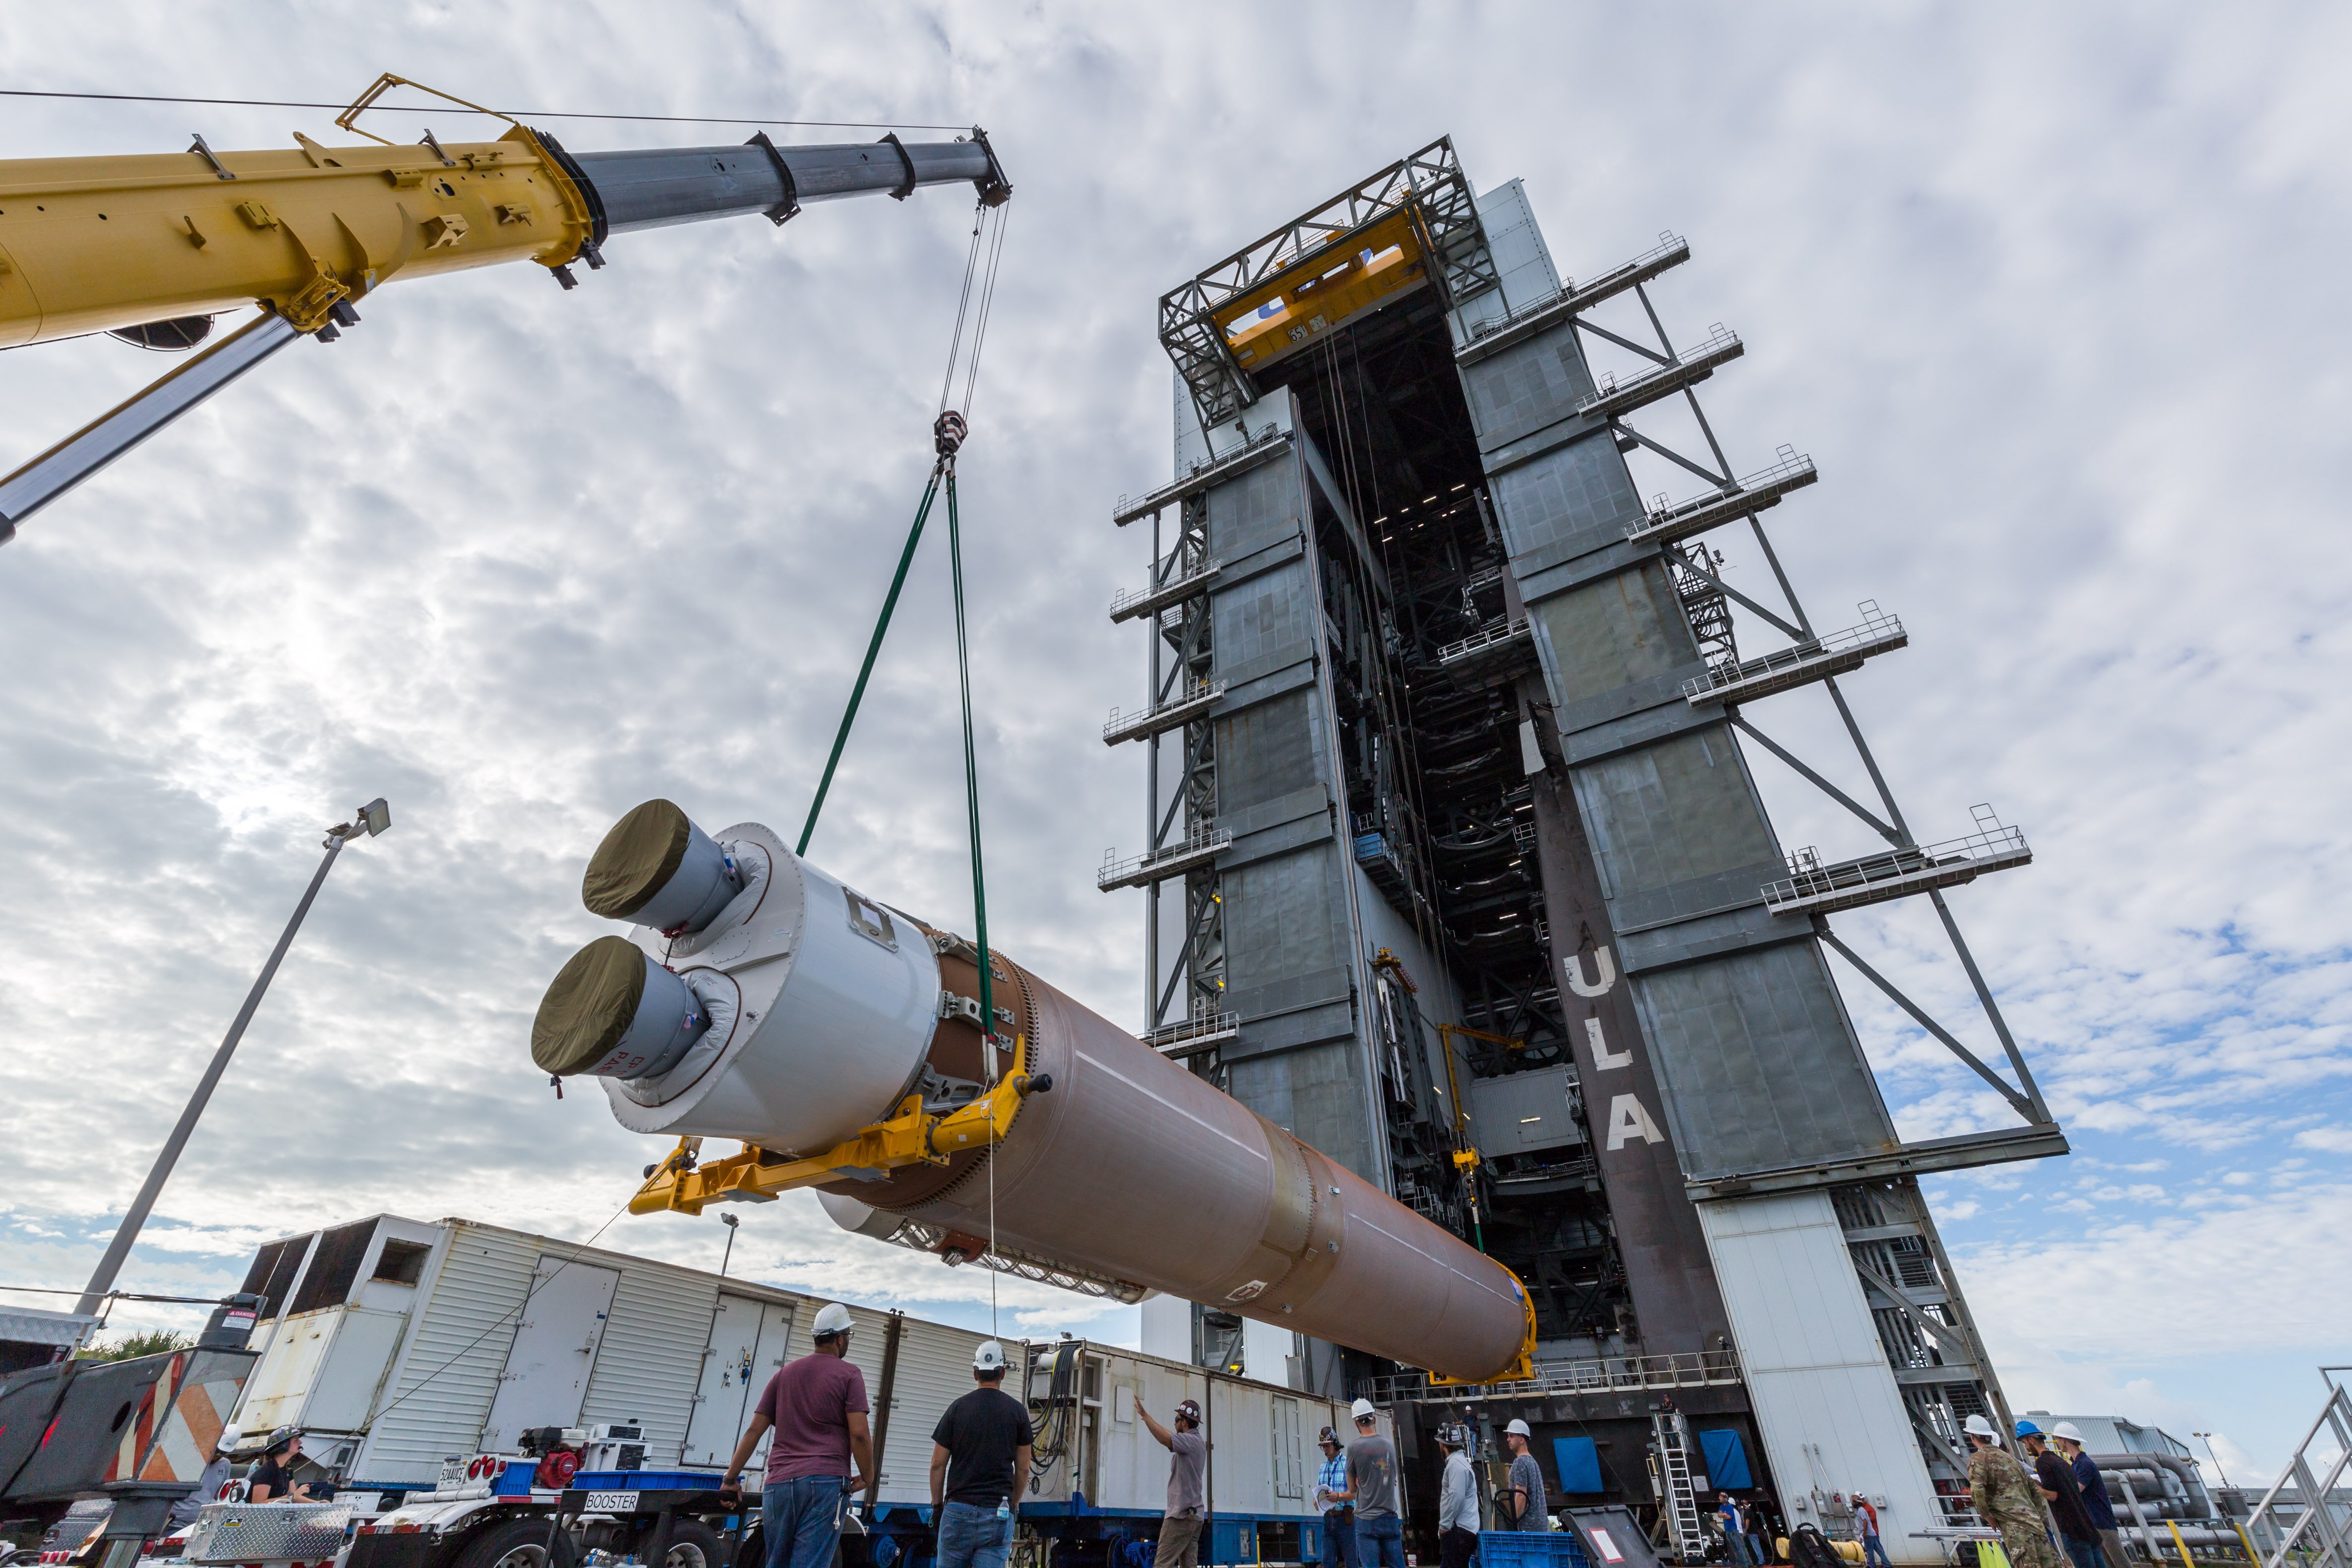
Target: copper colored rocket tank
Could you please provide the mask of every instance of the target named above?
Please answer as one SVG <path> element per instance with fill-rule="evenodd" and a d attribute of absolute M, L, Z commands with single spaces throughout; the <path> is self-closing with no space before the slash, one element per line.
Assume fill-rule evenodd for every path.
<path fill-rule="evenodd" d="M 1521 1353 L 1529 1307 L 1509 1271 L 997 952 L 991 953 L 999 1037 L 1020 1046 L 992 1050 L 954 999 L 978 995 L 976 954 L 967 942 L 911 921 L 900 952 L 935 966 L 941 994 L 914 1081 L 942 1096 L 1014 1072 L 1051 1076 L 1051 1090 L 1027 1096 L 998 1146 L 957 1151 L 944 1166 L 919 1164 L 828 1184 L 823 1192 L 940 1229 L 967 1253 L 979 1244 L 1178 1296 L 1435 1373 L 1478 1381 L 1503 1373 Z M 697 1053 L 718 1089 L 663 1118 L 660 1131 L 761 1139 L 724 1086 L 739 1074 L 771 1081 L 782 1060 L 809 1062 L 805 1082 L 828 1103 L 797 1108 L 797 1121 L 856 1125 L 881 1120 L 907 1089 L 855 1104 L 830 1104 L 846 1084 L 895 1079 L 906 1049 L 907 998 L 888 996 L 874 1028 L 792 1005 L 793 988 L 829 981 L 806 970 L 836 951 L 856 959 L 870 944 L 824 940 L 830 926 L 865 931 L 877 906 L 803 862 L 765 829 L 746 824 L 717 836 L 734 857 L 768 867 L 762 886 L 800 888 L 787 921 L 766 897 L 751 942 L 694 940 L 703 954 L 735 953 L 739 962 L 700 965 L 670 960 L 698 996 L 726 985 L 740 993 L 741 1023 L 720 1016 Z M 561 1058 L 554 1032 L 588 1013 L 558 982 L 543 1009 L 535 1046 L 543 1066 Z M 624 1123 L 645 1129 L 646 1084 L 606 1080 Z M 881 1071 L 844 1074 L 840 1056 L 871 1050 Z M 672 943 L 643 925 L 631 937 L 659 960 Z M 802 1016 L 824 1020 L 823 1040 L 788 1027 Z M 723 932 L 736 911 L 731 903 L 709 925 Z"/>

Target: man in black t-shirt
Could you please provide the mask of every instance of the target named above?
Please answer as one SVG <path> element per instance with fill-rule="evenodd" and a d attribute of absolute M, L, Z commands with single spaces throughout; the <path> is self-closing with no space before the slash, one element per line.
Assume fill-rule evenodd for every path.
<path fill-rule="evenodd" d="M 2015 1431 L 2025 1450 L 2038 1487 L 2046 1501 L 2063 1549 L 2076 1568 L 2105 1568 L 2102 1545 L 2084 1507 L 2079 1486 L 2069 1462 L 2047 1447 L 2045 1436 L 2033 1422 L 2020 1421 Z"/>
<path fill-rule="evenodd" d="M 980 1345 L 972 1363 L 975 1389 L 950 1405 L 935 1428 L 929 1482 L 938 1539 L 934 1568 L 1005 1568 L 1020 1498 L 1029 1477 L 1033 1434 L 1026 1408 L 999 1388 L 1006 1367 L 1003 1346 L 993 1339 Z"/>

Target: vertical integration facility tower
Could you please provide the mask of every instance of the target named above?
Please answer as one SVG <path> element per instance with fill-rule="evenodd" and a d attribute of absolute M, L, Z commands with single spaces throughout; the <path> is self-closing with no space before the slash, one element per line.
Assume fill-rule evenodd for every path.
<path fill-rule="evenodd" d="M 1691 256 L 1679 237 L 1582 281 L 1559 275 L 1517 180 L 1475 196 L 1449 140 L 1437 141 L 1286 225 L 1164 296 L 1159 331 L 1175 363 L 1175 481 L 1115 509 L 1152 533 L 1149 578 L 1109 610 L 1149 629 L 1150 700 L 1110 717 L 1104 741 L 1149 752 L 1145 847 L 1103 865 L 1101 887 L 1144 891 L 1148 1041 L 1517 1270 L 1538 1301 L 1543 1379 L 1475 1393 L 1481 1415 L 1529 1414 L 1563 1500 L 1658 1502 L 1679 1545 L 1697 1546 L 1699 1491 L 1770 1485 L 1791 1523 L 1837 1524 L 1841 1494 L 1878 1498 L 1897 1557 L 1937 1555 L 1910 1532 L 1966 1518 L 1963 1419 L 2008 1412 L 1917 1184 L 1921 1174 L 2064 1152 L 2065 1144 L 1946 904 L 1945 890 L 2031 858 L 2021 835 L 1983 809 L 1962 837 L 1922 844 L 1891 795 L 1837 681 L 1906 641 L 1900 621 L 1866 604 L 1849 628 L 1818 630 L 1774 555 L 1761 517 L 1817 477 L 1805 456 L 1735 463 L 1706 419 L 1695 389 L 1743 353 L 1733 332 L 1669 331 L 1651 286 Z M 1832 952 L 1998 1090 L 2016 1125 L 1907 1143 L 1896 1132 L 1832 973 Z M 1924 901 L 1979 999 L 1997 1051 L 1976 1052 L 1834 934 L 1836 911 L 1899 898 Z M 1876 847 L 1854 857 L 1783 850 L 1749 770 L 1765 759 L 1826 792 Z M 1767 701 L 1831 703 L 1869 786 L 1863 799 L 1766 734 Z M 1459 1408 L 1465 1393 L 1301 1344 L 1300 1382 Z M 1191 1309 L 1192 1355 L 1240 1371 L 1264 1334 L 1209 1302 Z M 1754 598 L 1725 579 L 1730 532 L 1778 586 Z M 1644 501 L 1636 471 L 1688 493 Z"/>

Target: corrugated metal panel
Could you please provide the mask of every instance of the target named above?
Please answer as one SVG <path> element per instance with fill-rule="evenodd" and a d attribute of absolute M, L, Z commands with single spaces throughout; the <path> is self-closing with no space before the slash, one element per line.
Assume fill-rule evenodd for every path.
<path fill-rule="evenodd" d="M 898 1357 L 890 1426 L 880 1465 L 883 1475 L 882 1499 L 892 1501 L 928 1502 L 931 1435 L 945 1406 L 974 1387 L 971 1371 L 971 1357 L 987 1334 L 910 1319 L 905 1321 Z M 869 1400 L 878 1400 L 887 1314 L 854 1307 L 850 1358 L 864 1372 Z M 794 1350 L 806 1352 L 805 1326 L 795 1324 Z"/>
<path fill-rule="evenodd" d="M 416 1311 L 404 1358 L 391 1395 L 375 1419 L 360 1481 L 431 1484 L 445 1456 L 473 1453 L 492 1402 L 541 1247 L 537 1238 L 460 1221 L 454 1223 L 429 1300 Z"/>
<path fill-rule="evenodd" d="M 1828 1194 L 1811 1192 L 1698 1205 L 1767 1454 L 1801 1522 L 1811 1507 L 1801 1486 L 1808 1476 L 1822 1489 L 1885 1496 L 1882 1533 L 1892 1542 L 1943 1522 L 1912 1428 Z"/>
<path fill-rule="evenodd" d="M 582 1423 L 635 1421 L 645 1425 L 648 1464 L 675 1465 L 680 1458 L 718 1292 L 715 1276 L 637 1258 L 619 1259 L 621 1278 L 583 1407 Z M 618 1255 L 598 1255 L 596 1260 L 604 1263 Z"/>

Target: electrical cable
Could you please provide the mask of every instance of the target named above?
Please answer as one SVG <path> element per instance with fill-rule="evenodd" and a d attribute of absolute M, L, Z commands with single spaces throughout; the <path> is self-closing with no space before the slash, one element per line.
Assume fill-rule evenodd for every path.
<path fill-rule="evenodd" d="M 509 114 L 520 120 L 585 120 L 669 123 L 969 132 L 970 126 L 897 121 L 876 122 L 811 121 L 767 117 L 719 117 L 531 110 L 480 110 L 446 105 L 416 106 L 371 104 L 370 112 L 460 113 Z M 345 103 L 51 90 L 0 89 L 0 97 L 342 110 L 351 107 Z"/>

